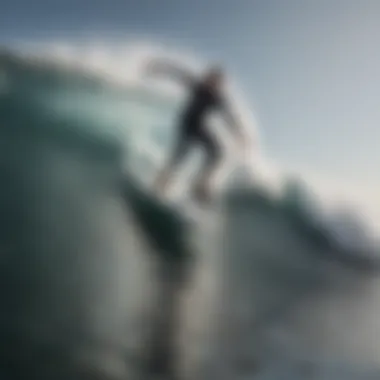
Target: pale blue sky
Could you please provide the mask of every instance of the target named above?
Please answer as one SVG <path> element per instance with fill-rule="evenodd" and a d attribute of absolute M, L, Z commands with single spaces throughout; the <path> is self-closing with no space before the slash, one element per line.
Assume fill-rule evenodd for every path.
<path fill-rule="evenodd" d="M 328 176 L 355 182 L 362 180 L 380 184 L 380 152 L 378 148 L 380 141 L 380 57 L 379 48 L 380 26 L 380 2 L 376 0 L 169 0 L 141 0 L 137 1 L 107 0 L 3 0 L 0 15 L 0 43 L 15 40 L 80 36 L 86 32 L 152 35 L 162 39 L 168 38 L 182 46 L 198 52 L 204 57 L 216 57 L 227 66 L 238 79 L 250 103 L 255 107 L 267 149 L 274 159 L 288 166 L 300 166 Z"/>

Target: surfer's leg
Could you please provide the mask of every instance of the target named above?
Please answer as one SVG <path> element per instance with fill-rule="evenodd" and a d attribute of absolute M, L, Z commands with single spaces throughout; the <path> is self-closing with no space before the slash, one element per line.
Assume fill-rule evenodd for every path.
<path fill-rule="evenodd" d="M 188 134 L 184 128 L 181 130 L 173 152 L 167 163 L 164 167 L 159 173 L 155 182 L 155 189 L 160 195 L 164 195 L 174 172 L 177 167 L 182 161 L 186 155 L 190 147 L 191 143 L 191 138 Z"/>
<path fill-rule="evenodd" d="M 196 181 L 194 189 L 194 193 L 197 198 L 202 201 L 207 201 L 211 199 L 212 186 L 217 172 L 220 166 L 222 156 L 221 152 L 221 148 L 213 136 L 206 132 L 202 132 L 198 137 L 198 140 L 204 149 L 206 156 L 206 161 L 201 170 Z"/>

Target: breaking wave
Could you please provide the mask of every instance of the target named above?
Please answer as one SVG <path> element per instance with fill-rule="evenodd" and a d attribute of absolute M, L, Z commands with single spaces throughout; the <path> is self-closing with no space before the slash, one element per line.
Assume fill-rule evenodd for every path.
<path fill-rule="evenodd" d="M 301 180 L 287 179 L 279 194 L 273 194 L 267 187 L 251 186 L 239 181 L 237 171 L 230 179 L 236 186 L 225 185 L 214 217 L 218 223 L 189 223 L 179 208 L 162 203 L 150 194 L 145 186 L 170 143 L 172 116 L 179 103 L 175 91 L 155 92 L 130 81 L 119 83 L 103 73 L 47 56 L 27 56 L 5 51 L 0 55 L 1 189 L 0 273 L 3 304 L 0 323 L 2 368 L 12 378 L 27 378 L 32 371 L 42 379 L 85 378 L 84 371 L 95 366 L 103 378 L 138 371 L 148 349 L 139 347 L 147 338 L 163 346 L 174 333 L 166 324 L 173 320 L 176 292 L 183 291 L 184 277 L 189 281 L 183 322 L 178 329 L 184 337 L 178 358 L 156 358 L 157 352 L 151 353 L 150 361 L 183 363 L 198 370 L 195 377 L 232 379 L 242 372 L 257 376 L 288 372 L 291 377 L 306 363 L 314 371 L 334 371 L 343 378 L 364 378 L 362 367 L 374 374 L 380 363 L 380 346 L 371 339 L 371 331 L 379 331 L 374 305 L 380 306 L 380 291 L 376 291 L 378 268 L 378 247 L 355 216 L 346 214 L 337 221 L 325 212 Z M 204 336 L 211 337 L 207 350 Z"/>

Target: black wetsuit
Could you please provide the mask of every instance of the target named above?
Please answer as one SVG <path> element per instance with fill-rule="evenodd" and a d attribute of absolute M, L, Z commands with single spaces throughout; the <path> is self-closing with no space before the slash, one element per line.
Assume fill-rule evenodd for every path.
<path fill-rule="evenodd" d="M 184 110 L 180 116 L 180 122 L 179 133 L 172 159 L 172 164 L 178 164 L 188 152 L 189 148 L 198 143 L 204 150 L 206 154 L 206 165 L 212 165 L 216 164 L 220 157 L 221 151 L 219 146 L 216 140 L 208 131 L 205 124 L 205 118 L 208 112 L 215 110 L 221 110 L 225 108 L 223 98 L 217 93 L 212 91 L 202 83 L 197 83 L 191 86 L 191 96 L 189 101 Z"/>

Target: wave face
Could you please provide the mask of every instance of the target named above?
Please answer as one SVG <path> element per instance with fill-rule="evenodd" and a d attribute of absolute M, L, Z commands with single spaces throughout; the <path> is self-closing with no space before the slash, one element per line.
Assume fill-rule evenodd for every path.
<path fill-rule="evenodd" d="M 177 103 L 134 88 L 118 87 L 87 71 L 65 68 L 47 61 L 30 61 L 9 52 L 0 55 L 0 134 L 1 190 L 0 271 L 2 299 L 0 327 L 1 370 L 6 378 L 29 379 L 31 371 L 37 379 L 87 379 L 97 375 L 99 379 L 132 378 L 147 369 L 169 373 L 176 370 L 198 379 L 273 378 L 305 378 L 305 372 L 319 378 L 363 379 L 376 375 L 380 361 L 380 347 L 373 338 L 380 329 L 376 311 L 380 305 L 377 258 L 367 247 L 342 244 L 333 231 L 304 205 L 309 203 L 306 193 L 298 183 L 288 186 L 282 196 L 273 198 L 267 190 L 237 188 L 226 191 L 214 216 L 215 223 L 188 224 L 180 211 L 163 204 L 149 194 L 142 184 L 156 168 L 143 152 L 163 143 L 161 150 L 170 144 L 170 131 L 155 125 L 149 129 L 145 117 L 153 107 L 155 113 L 149 117 L 161 124 L 168 123 Z M 141 145 L 148 138 L 156 143 Z"/>

